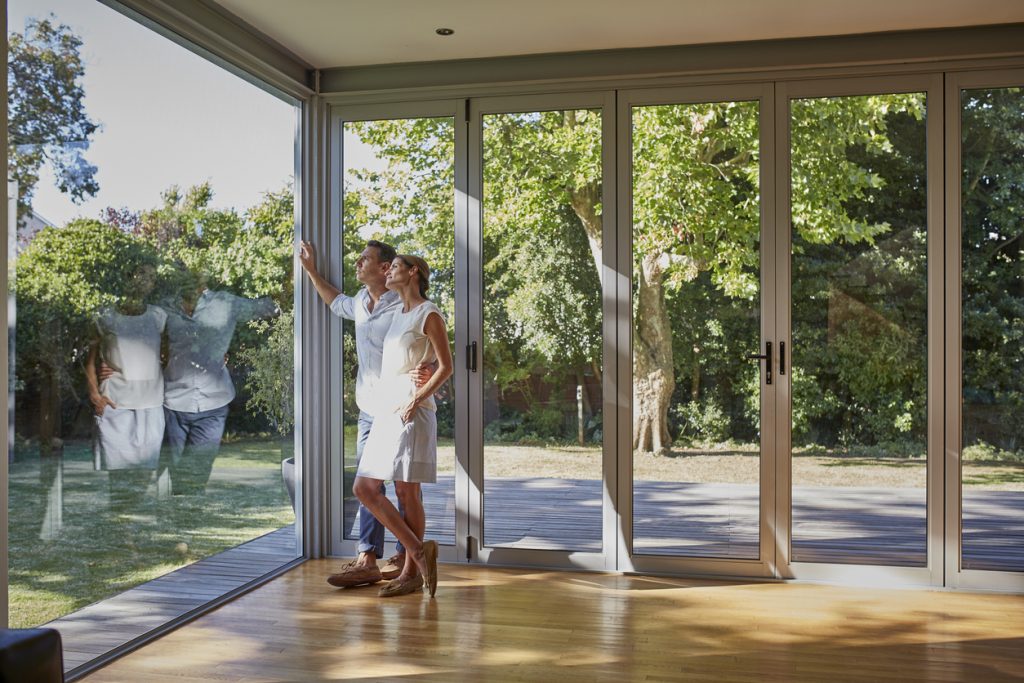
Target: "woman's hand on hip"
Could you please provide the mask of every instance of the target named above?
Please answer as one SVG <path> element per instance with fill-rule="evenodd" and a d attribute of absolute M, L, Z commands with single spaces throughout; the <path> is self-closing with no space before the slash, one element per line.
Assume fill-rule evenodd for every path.
<path fill-rule="evenodd" d="M 419 399 L 414 398 L 398 409 L 398 411 L 403 423 L 407 423 L 412 420 L 414 414 L 418 408 L 420 403 Z"/>

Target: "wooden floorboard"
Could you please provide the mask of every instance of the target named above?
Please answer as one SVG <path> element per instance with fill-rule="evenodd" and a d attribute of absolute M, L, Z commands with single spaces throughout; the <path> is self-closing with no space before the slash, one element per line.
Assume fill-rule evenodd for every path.
<path fill-rule="evenodd" d="M 926 498 L 924 488 L 795 487 L 793 493 L 793 556 L 796 561 L 882 564 L 890 566 L 923 566 L 926 562 Z M 757 559 L 759 551 L 758 487 L 751 485 L 639 481 L 634 484 L 634 547 L 636 554 L 742 559 Z M 493 547 L 572 550 L 600 552 L 602 483 L 592 480 L 514 478 L 490 478 L 485 483 L 484 542 Z M 966 490 L 964 494 L 964 568 L 1024 571 L 1024 492 Z M 437 483 L 422 486 L 427 519 L 427 536 L 447 544 L 454 544 L 454 482 L 452 476 L 439 476 Z M 349 497 L 345 506 L 347 538 L 358 538 L 357 503 Z"/>
<path fill-rule="evenodd" d="M 431 599 L 420 593 L 386 600 L 376 597 L 376 587 L 334 590 L 324 582 L 338 562 L 322 560 L 309 562 L 85 678 L 90 683 L 189 683 L 203 681 L 252 681 L 554 682 L 702 681 L 729 682 L 780 681 L 961 681 L 998 682 L 1024 679 L 1024 596 L 913 590 L 890 590 L 812 585 L 682 580 L 651 577 L 442 565 L 437 598 Z"/>
<path fill-rule="evenodd" d="M 61 633 L 64 650 L 65 671 L 69 672 L 91 660 L 144 635 L 148 632 L 262 576 L 297 557 L 294 526 L 290 525 L 241 545 L 204 559 L 45 624 Z"/>

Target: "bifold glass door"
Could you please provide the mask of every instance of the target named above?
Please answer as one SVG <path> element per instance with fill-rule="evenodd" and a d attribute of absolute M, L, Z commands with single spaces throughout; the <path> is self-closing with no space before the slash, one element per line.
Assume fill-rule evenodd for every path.
<path fill-rule="evenodd" d="M 456 143 L 459 133 L 454 114 L 455 103 L 440 103 L 409 108 L 350 108 L 335 120 L 335 130 L 341 141 L 338 163 L 341 204 L 337 206 L 340 228 L 336 241 L 321 246 L 321 250 L 341 260 L 340 277 L 333 279 L 345 295 L 354 295 L 368 284 L 355 265 L 372 239 L 392 246 L 400 254 L 414 254 L 425 259 L 431 269 L 428 296 L 442 310 L 452 342 L 462 323 L 456 302 Z M 343 490 L 341 509 L 335 512 L 341 524 L 335 546 L 343 544 L 358 552 L 379 542 L 352 490 L 362 446 L 372 420 L 363 404 L 370 398 L 356 394 L 360 360 L 370 360 L 370 351 L 358 351 L 354 320 L 342 319 L 335 323 L 340 329 L 340 343 L 336 344 L 334 366 L 342 369 L 334 390 L 340 420 L 335 423 L 335 443 L 341 445 L 336 461 Z M 435 395 L 437 410 L 437 482 L 422 487 L 427 537 L 439 541 L 447 558 L 455 556 L 456 522 L 456 420 L 455 380 L 447 382 Z M 388 531 L 384 536 L 390 554 L 394 538 Z M 393 486 L 387 483 L 387 495 L 397 504 Z"/>
<path fill-rule="evenodd" d="M 606 297 L 602 296 L 609 184 L 605 176 L 609 157 L 603 142 L 611 111 L 606 95 L 576 97 L 487 99 L 472 102 L 469 120 L 470 196 L 478 199 L 469 209 L 470 251 L 480 256 L 470 267 L 470 375 L 469 524 L 468 557 L 483 562 L 540 562 L 606 568 L 606 484 L 607 422 L 605 388 Z"/>
<path fill-rule="evenodd" d="M 352 262 L 368 238 L 384 238 L 427 258 L 434 270 L 432 294 L 448 316 L 456 359 L 455 377 L 439 396 L 439 483 L 424 487 L 428 536 L 442 541 L 449 561 L 709 575 L 868 581 L 897 584 L 1021 587 L 1024 574 L 1019 435 L 1022 268 L 1020 201 L 1024 75 L 1008 72 L 945 77 L 935 74 L 514 97 L 346 109 L 339 121 L 343 248 L 332 246 L 348 289 L 357 289 Z M 347 548 L 355 547 L 359 532 L 357 507 L 349 492 L 358 443 L 353 340 L 341 334 L 332 360 L 346 371 L 337 399 L 344 408 L 344 509 L 338 512 Z"/>
<path fill-rule="evenodd" d="M 767 308 L 773 288 L 771 261 L 772 202 L 770 167 L 771 87 L 639 91 L 620 96 L 620 163 L 626 163 L 629 194 L 624 222 L 629 228 L 631 411 L 627 458 L 631 483 L 630 565 L 639 569 L 770 575 L 774 556 L 770 529 L 773 518 L 771 411 L 777 344 L 773 350 L 772 317 Z"/>
<path fill-rule="evenodd" d="M 1020 358 L 1024 349 L 1024 216 L 1020 208 L 1024 202 L 1024 70 L 951 75 L 946 81 L 947 138 L 947 214 L 948 218 L 947 281 L 947 461 L 946 572 L 949 585 L 1019 591 L 1024 589 L 1024 425 L 1021 415 L 1024 398 L 1024 372 Z"/>
<path fill-rule="evenodd" d="M 776 308 L 790 348 L 789 373 L 780 377 L 781 409 L 779 453 L 780 571 L 785 576 L 816 578 L 886 575 L 891 582 L 941 582 L 941 506 L 936 503 L 941 481 L 941 382 L 934 379 L 941 370 L 941 283 L 942 223 L 934 187 L 941 186 L 941 170 L 932 157 L 942 130 L 937 78 L 850 80 L 781 85 L 779 101 L 782 161 L 789 180 L 780 190 L 780 204 L 789 228 L 779 245 L 781 289 Z"/>

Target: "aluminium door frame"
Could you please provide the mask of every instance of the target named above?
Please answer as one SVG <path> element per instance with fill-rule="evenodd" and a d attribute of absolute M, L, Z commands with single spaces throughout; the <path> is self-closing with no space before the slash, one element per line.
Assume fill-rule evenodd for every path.
<path fill-rule="evenodd" d="M 943 293 L 944 208 L 943 203 L 943 86 L 941 73 L 915 75 L 871 77 L 850 77 L 780 82 L 776 85 L 777 203 L 779 234 L 777 258 L 778 326 L 781 341 L 791 342 L 791 327 L 790 104 L 793 99 L 875 95 L 920 92 L 926 93 L 927 261 L 927 379 L 927 419 L 926 564 L 922 568 L 856 564 L 792 562 L 791 374 L 780 376 L 777 391 L 780 399 L 776 434 L 778 451 L 777 492 L 778 567 L 782 578 L 889 586 L 912 585 L 943 586 L 943 520 L 942 501 L 943 469 L 942 448 L 944 320 Z"/>
<path fill-rule="evenodd" d="M 610 418 L 616 414 L 615 377 L 617 362 L 615 343 L 616 311 L 615 292 L 619 278 L 616 272 L 615 227 L 615 96 L 613 90 L 532 95 L 484 97 L 469 100 L 468 167 L 468 228 L 467 251 L 468 296 L 465 328 L 471 334 L 466 343 L 477 342 L 478 366 L 483 371 L 484 338 L 483 299 L 483 119 L 484 115 L 574 109 L 600 109 L 602 113 L 602 315 L 603 357 L 602 408 L 605 419 L 602 452 L 602 549 L 596 552 L 559 549 L 504 548 L 488 546 L 484 518 L 484 509 L 483 372 L 472 372 L 457 363 L 455 372 L 468 377 L 469 427 L 468 450 L 469 479 L 467 517 L 468 537 L 459 539 L 467 550 L 465 559 L 471 563 L 507 566 L 528 566 L 605 571 L 615 569 L 618 543 L 616 509 L 616 421 Z"/>
<path fill-rule="evenodd" d="M 466 284 L 465 242 L 466 238 L 466 174 L 462 151 L 466 147 L 465 99 L 440 100 L 354 105 L 333 105 L 329 106 L 330 156 L 327 176 L 328 214 L 327 245 L 320 245 L 320 261 L 327 279 L 333 282 L 342 282 L 342 231 L 344 188 L 344 144 L 343 127 L 345 122 L 417 118 L 452 117 L 454 122 L 455 206 L 455 307 L 457 313 L 465 310 Z M 334 556 L 356 556 L 358 540 L 345 538 L 344 502 L 344 454 L 342 408 L 343 402 L 342 339 L 340 318 L 330 314 L 327 339 L 329 351 L 327 374 L 337 373 L 341 380 L 330 382 L 329 397 L 330 414 L 336 416 L 330 425 L 329 500 L 326 507 L 329 512 L 329 555 Z M 467 417 L 465 377 L 456 370 L 454 374 L 456 416 L 455 545 L 439 545 L 439 560 L 452 563 L 465 555 L 463 521 L 457 511 L 465 496 L 466 421 Z M 455 330 L 455 349 L 461 348 L 467 334 L 465 322 L 459 321 Z M 394 553 L 394 544 L 388 542 L 384 554 Z"/>
<path fill-rule="evenodd" d="M 775 194 L 773 177 L 775 124 L 774 85 L 771 81 L 744 84 L 633 89 L 620 91 L 618 98 L 618 177 L 619 270 L 620 274 L 618 331 L 620 367 L 619 464 L 619 494 L 621 518 L 619 570 L 627 572 L 764 579 L 777 577 L 775 564 L 774 463 L 776 385 L 765 385 L 766 363 L 760 363 L 761 409 L 761 444 L 759 490 L 759 558 L 755 560 L 636 554 L 633 550 L 632 348 L 632 140 L 631 109 L 638 106 L 743 101 L 759 101 L 760 207 L 761 238 L 760 243 L 761 268 L 760 337 L 757 348 L 749 351 L 760 353 L 766 342 L 775 339 L 774 290 Z"/>
<path fill-rule="evenodd" d="M 944 460 L 947 474 L 945 485 L 946 517 L 946 586 L 976 590 L 1024 592 L 1024 571 L 1010 571 L 967 569 L 961 568 L 962 546 L 961 523 L 962 515 L 961 457 L 962 445 L 962 397 L 961 310 L 962 262 L 961 243 L 962 217 L 961 92 L 966 89 L 1024 87 L 1024 69 L 993 70 L 947 73 L 945 83 L 945 161 L 946 259 L 945 263 L 946 281 L 945 301 L 946 326 L 945 387 L 946 395 Z"/>

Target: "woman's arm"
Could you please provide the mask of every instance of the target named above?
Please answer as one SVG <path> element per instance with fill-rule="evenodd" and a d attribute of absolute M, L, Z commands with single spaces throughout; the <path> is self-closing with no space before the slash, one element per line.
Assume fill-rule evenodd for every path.
<path fill-rule="evenodd" d="M 116 405 L 108 398 L 101 394 L 98 386 L 99 382 L 97 375 L 96 368 L 98 357 L 99 341 L 93 341 L 90 345 L 88 357 L 86 361 L 85 374 L 88 386 L 89 397 L 97 416 L 102 416 L 107 404 L 116 409 Z"/>

